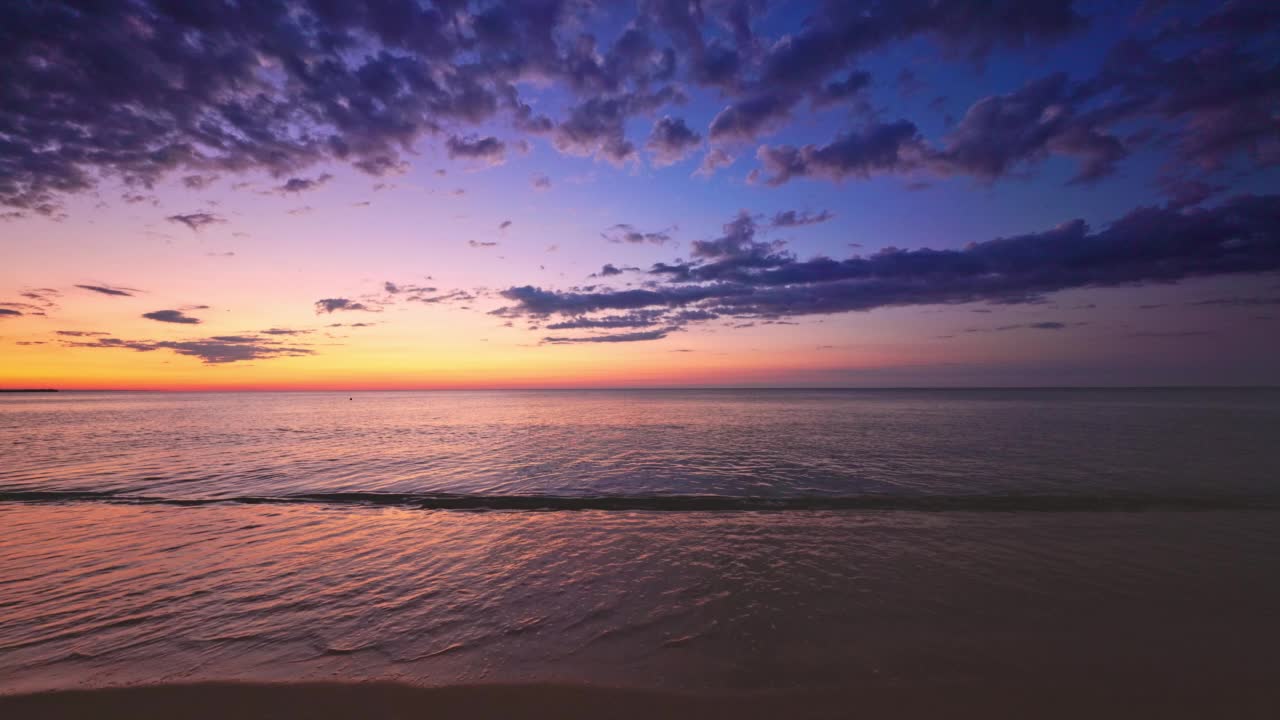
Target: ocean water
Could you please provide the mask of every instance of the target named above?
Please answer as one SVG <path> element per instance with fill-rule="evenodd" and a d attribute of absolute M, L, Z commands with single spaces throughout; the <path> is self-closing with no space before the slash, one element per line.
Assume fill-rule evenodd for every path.
<path fill-rule="evenodd" d="M 423 684 L 558 681 L 696 690 L 820 687 L 861 683 L 983 683 L 1126 677 L 1231 684 L 1280 672 L 1280 392 L 1272 390 L 1177 390 L 662 391 L 174 394 L 112 393 L 0 396 L 0 692 L 202 679 L 311 680 L 394 679 Z"/>

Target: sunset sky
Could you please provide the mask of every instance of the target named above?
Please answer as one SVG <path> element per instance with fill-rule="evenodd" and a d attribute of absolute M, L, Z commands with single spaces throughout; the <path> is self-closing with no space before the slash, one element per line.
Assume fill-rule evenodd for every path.
<path fill-rule="evenodd" d="M 317 0 L 198 3 L 138 0 L 95 13 L 59 3 L 3 3 L 0 23 L 0 387 L 185 389 L 716 386 L 842 386 L 1280 384 L 1280 5 L 1270 1 L 1217 3 L 928 0 L 811 3 L 728 0 L 437 2 L 390 0 L 360 4 Z"/>

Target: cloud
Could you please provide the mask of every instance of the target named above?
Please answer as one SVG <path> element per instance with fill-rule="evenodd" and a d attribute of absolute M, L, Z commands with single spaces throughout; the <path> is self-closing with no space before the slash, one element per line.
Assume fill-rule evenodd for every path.
<path fill-rule="evenodd" d="M 450 292 L 437 295 L 417 295 L 406 298 L 410 301 L 414 301 L 429 304 L 433 304 L 459 302 L 468 302 L 476 299 L 476 295 L 464 290 L 455 290 Z M 434 288 L 429 288 L 428 291 L 434 291 Z"/>
<path fill-rule="evenodd" d="M 467 244 L 473 248 L 490 248 L 498 246 L 500 244 L 495 241 L 485 241 L 469 240 Z"/>
<path fill-rule="evenodd" d="M 542 342 L 546 344 L 610 343 L 633 342 L 657 340 L 665 338 L 675 328 L 668 328 L 659 330 L 577 337 L 557 337 L 553 336 L 543 338 Z"/>
<path fill-rule="evenodd" d="M 531 186 L 537 190 L 549 190 L 552 186 L 552 181 L 548 176 L 541 174 L 536 174 L 531 179 Z"/>
<path fill-rule="evenodd" d="M 650 232 L 640 231 L 630 224 L 617 224 L 608 228 L 601 233 L 602 237 L 612 243 L 623 244 L 639 244 L 646 243 L 658 245 L 663 245 L 671 240 L 670 229 Z"/>
<path fill-rule="evenodd" d="M 687 127 L 683 119 L 674 119 L 669 116 L 663 116 L 654 125 L 645 147 L 652 153 L 656 167 L 664 167 L 682 161 L 701 144 L 701 136 Z"/>
<path fill-rule="evenodd" d="M 313 190 L 325 184 L 334 178 L 330 173 L 324 173 L 314 178 L 292 177 L 284 183 L 276 188 L 276 192 L 283 194 L 290 193 L 299 193 Z"/>
<path fill-rule="evenodd" d="M 769 130 L 776 129 L 788 119 L 795 98 L 781 94 L 768 93 L 747 98 L 724 108 L 713 119 L 709 127 L 709 138 L 713 141 L 748 141 Z"/>
<path fill-rule="evenodd" d="M 725 225 L 723 236 L 692 243 L 692 260 L 655 264 L 648 272 L 655 280 L 641 289 L 552 291 L 531 285 L 510 287 L 499 294 L 513 303 L 493 312 L 504 317 L 588 316 L 606 311 L 701 310 L 720 316 L 768 319 L 865 311 L 886 307 L 983 302 L 1003 304 L 1041 303 L 1047 295 L 1069 289 L 1172 283 L 1190 278 L 1280 272 L 1280 196 L 1240 196 L 1210 209 L 1138 208 L 1101 230 L 1093 231 L 1079 219 L 1036 233 L 998 238 L 949 250 L 887 248 L 868 257 L 798 259 L 781 244 L 758 241 L 755 220 L 744 211 Z"/>
<path fill-rule="evenodd" d="M 59 308 L 57 298 L 61 297 L 61 292 L 52 288 L 29 288 L 18 293 L 25 301 L 13 302 L 0 302 L 0 308 L 7 311 L 3 315 L 10 318 L 25 315 L 46 317 L 51 312 Z"/>
<path fill-rule="evenodd" d="M 1273 297 L 1254 296 L 1250 297 L 1240 297 L 1216 298 L 1198 301 L 1191 304 L 1198 306 L 1217 306 L 1250 307 L 1274 305 L 1280 305 L 1280 297 Z"/>
<path fill-rule="evenodd" d="M 394 283 L 390 281 L 385 281 L 383 285 L 384 291 L 390 295 L 395 295 L 403 293 L 413 293 L 434 292 L 438 289 L 436 287 L 411 284 Z"/>
<path fill-rule="evenodd" d="M 780 185 L 796 177 L 816 177 L 837 181 L 850 177 L 866 178 L 879 173 L 903 173 L 919 167 L 930 156 L 915 125 L 908 121 L 903 120 L 891 123 L 876 123 L 841 135 L 825 146 L 809 145 L 798 147 L 787 145 L 773 147 L 761 146 L 756 154 L 768 176 L 762 176 L 753 171 L 753 179 L 759 179 L 770 185 Z"/>
<path fill-rule="evenodd" d="M 209 338 L 183 341 L 172 341 L 124 340 L 106 336 L 89 342 L 62 341 L 68 347 L 106 349 L 125 349 L 140 352 L 154 352 L 160 350 L 168 350 L 180 355 L 199 358 L 205 364 L 215 365 L 254 360 L 307 356 L 315 354 L 313 350 L 305 346 L 289 345 L 255 335 L 239 336 L 217 336 Z"/>
<path fill-rule="evenodd" d="M 1276 137 L 1274 108 L 1280 100 L 1280 86 L 1274 80 L 1275 58 L 1266 51 L 1267 44 L 1249 42 L 1272 27 L 1264 22 L 1250 28 L 1238 23 L 1249 3 L 1225 3 L 1198 26 L 1190 23 L 1170 27 L 1165 34 L 1147 42 L 1130 36 L 1111 48 L 1098 75 L 1081 84 L 1079 95 L 1105 102 L 1096 112 L 1112 123 L 1142 119 L 1161 120 L 1174 125 L 1166 135 L 1180 158 L 1195 167 L 1210 171 L 1222 168 L 1233 158 L 1245 159 L 1259 167 L 1280 166 L 1280 140 Z M 1181 46 L 1177 53 L 1159 45 L 1166 40 Z"/>
<path fill-rule="evenodd" d="M 1102 130 L 1094 118 L 1073 109 L 1073 91 L 1064 72 L 1031 83 L 1010 94 L 983 98 L 971 106 L 945 141 L 945 147 L 929 160 L 937 171 L 944 174 L 968 174 L 989 181 L 1003 176 L 1019 166 L 1034 162 L 1053 154 L 1076 157 L 1081 165 L 1072 181 L 1089 182 L 1111 174 L 1117 162 L 1128 154 L 1119 139 Z"/>
<path fill-rule="evenodd" d="M 309 334 L 313 332 L 313 330 L 297 329 L 271 328 L 265 330 L 259 331 L 261 335 L 280 336 L 293 336 Z"/>
<path fill-rule="evenodd" d="M 511 220 L 503 220 L 499 225 L 499 230 L 505 230 L 513 224 Z"/>
<path fill-rule="evenodd" d="M 85 337 L 104 336 L 109 335 L 109 333 L 93 331 L 70 331 L 60 330 L 55 333 L 60 336 L 77 337 Z"/>
<path fill-rule="evenodd" d="M 132 288 L 116 287 L 105 285 L 93 285 L 77 284 L 75 287 L 110 296 L 123 296 L 130 297 L 140 291 Z"/>
<path fill-rule="evenodd" d="M 672 79 L 677 67 L 675 49 L 655 46 L 643 16 L 606 47 L 584 32 L 575 4 L 559 1 L 430 4 L 398 1 L 340 8 L 329 3 L 219 4 L 195 12 L 181 4 L 141 0 L 77 12 L 60 5 L 22 3 L 0 5 L 0 26 L 7 29 L 2 56 L 9 95 L 0 124 L 8 141 L 0 160 L 0 205 L 53 216 L 64 195 L 92 191 L 105 176 L 147 189 L 173 174 L 189 178 L 222 172 L 260 172 L 287 178 L 319 163 L 342 163 L 373 175 L 403 172 L 417 142 L 449 128 L 477 128 L 503 114 L 522 132 L 543 134 L 559 130 L 562 145 L 591 132 L 572 118 L 558 127 L 521 98 L 518 88 L 533 80 L 551 82 L 572 97 L 624 102 L 615 122 L 679 99 L 676 89 L 647 90 Z M 613 136 L 596 148 L 612 158 L 626 155 L 626 143 Z M 498 155 L 487 151 L 478 157 L 492 162 Z"/>
<path fill-rule="evenodd" d="M 585 318 L 581 317 L 546 325 L 546 330 L 587 329 L 608 329 L 646 327 L 657 325 L 662 318 L 661 313 L 649 311 L 651 312 L 636 312 L 623 315 L 616 315 L 593 318 Z"/>
<path fill-rule="evenodd" d="M 869 73 L 862 71 L 851 71 L 844 79 L 826 83 L 820 90 L 814 93 L 813 100 L 814 104 L 819 107 L 846 100 L 854 97 L 870 86 L 872 78 Z"/>
<path fill-rule="evenodd" d="M 704 177 L 709 177 L 715 173 L 719 168 L 731 166 L 736 159 L 722 148 L 711 148 L 704 156 L 695 174 Z"/>
<path fill-rule="evenodd" d="M 446 143 L 446 148 L 450 159 L 460 158 L 479 161 L 488 166 L 495 166 L 503 164 L 506 159 L 506 144 L 494 136 L 482 137 L 467 137 L 451 136 Z"/>
<path fill-rule="evenodd" d="M 0 307 L 0 318 L 6 318 L 19 317 L 23 315 L 21 311 L 14 309 L 4 307 Z"/>
<path fill-rule="evenodd" d="M 160 310 L 143 314 L 142 317 L 160 322 L 182 324 L 197 324 L 201 323 L 201 319 L 185 315 L 182 311 L 176 310 Z"/>
<path fill-rule="evenodd" d="M 769 224 L 773 228 L 795 227 L 823 223 L 828 221 L 835 216 L 826 209 L 816 214 L 807 211 L 801 212 L 790 210 L 788 211 L 779 211 L 774 215 Z"/>
<path fill-rule="evenodd" d="M 311 167 L 344 165 L 375 176 L 404 172 L 424 141 L 438 142 L 451 156 L 496 165 L 528 141 L 474 134 L 496 125 L 547 138 L 559 152 L 624 165 L 638 158 L 627 128 L 687 99 L 685 87 L 709 89 L 724 103 L 705 131 L 712 143 L 741 144 L 783 127 L 806 99 L 817 109 L 837 105 L 857 122 L 830 142 L 786 145 L 756 151 L 775 185 L 794 177 L 838 179 L 909 170 L 942 176 L 963 175 L 990 181 L 1060 155 L 1077 161 L 1077 183 L 1106 177 L 1139 143 L 1118 138 L 1116 128 L 1155 124 L 1146 142 L 1177 155 L 1176 173 L 1191 180 L 1241 161 L 1256 168 L 1280 166 L 1274 114 L 1280 93 L 1268 37 L 1276 13 L 1264 3 L 1227 3 L 1187 9 L 1157 30 L 1108 8 L 1094 19 L 1098 26 L 1127 28 L 1093 77 L 1050 76 L 1012 92 L 980 98 L 946 137 L 929 143 L 893 134 L 917 123 L 875 121 L 865 91 L 877 80 L 858 67 L 870 53 L 939 50 L 937 61 L 982 61 L 997 49 L 1042 51 L 1090 25 L 1072 0 L 1029 2 L 966 0 L 810 3 L 789 7 L 784 19 L 754 0 L 691 3 L 649 0 L 611 12 L 609 37 L 597 37 L 580 3 L 561 0 L 425 3 L 396 0 L 348 7 L 310 0 L 290 3 L 218 3 L 197 12 L 183 3 L 137 0 L 81 12 L 59 3 L 0 4 L 7 99 L 0 113 L 0 202 L 9 218 L 29 213 L 56 217 L 66 196 L 93 192 L 105 181 L 122 183 L 128 196 L 142 198 L 171 176 L 198 190 L 222 174 L 260 173 L 285 180 L 277 189 L 291 193 L 316 186 Z M 693 144 L 687 132 L 651 133 L 652 149 L 659 162 L 682 160 Z M 698 173 L 710 174 L 730 160 L 725 150 L 705 155 Z M 194 230 L 201 227 L 196 214 L 171 216 Z M 534 107 L 542 101 L 563 113 L 556 121 Z M 917 145 L 930 151 L 925 163 L 911 163 Z"/>
<path fill-rule="evenodd" d="M 205 189 L 219 178 L 215 175 L 192 174 L 182 177 L 182 183 L 187 189 L 198 190 Z"/>
<path fill-rule="evenodd" d="M 1006 331 L 1022 329 L 1059 330 L 1067 328 L 1065 323 L 1054 321 L 1047 321 L 1032 323 L 1006 325 L 994 328 L 995 331 Z M 973 332 L 978 330 L 976 329 L 966 331 L 966 332 Z"/>
<path fill-rule="evenodd" d="M 997 10 L 983 0 L 940 0 L 931 3 L 909 2 L 887 3 L 872 6 L 850 3 L 830 3 L 808 20 L 801 32 L 784 37 L 767 51 L 763 58 L 762 80 L 773 86 L 811 88 L 855 57 L 916 35 L 928 35 L 945 48 L 980 59 L 997 47 L 1018 47 L 1039 42 L 1057 40 L 1083 28 L 1087 21 L 1074 11 L 1072 0 L 1050 0 L 1034 3 L 1002 3 Z"/>
<path fill-rule="evenodd" d="M 316 314 L 324 313 L 329 314 L 340 311 L 357 311 L 376 312 L 380 309 L 368 305 L 364 303 L 345 298 L 324 298 L 326 299 L 317 300 L 314 304 Z"/>
<path fill-rule="evenodd" d="M 198 231 L 209 225 L 223 223 L 227 222 L 224 219 L 214 214 L 206 212 L 195 212 L 197 213 L 177 214 L 166 217 L 168 221 L 185 225 L 193 231 Z"/>
<path fill-rule="evenodd" d="M 1215 333 L 1211 331 L 1199 330 L 1190 330 L 1188 331 L 1145 331 L 1132 333 L 1129 337 L 1144 338 L 1152 338 L 1173 339 L 1195 337 L 1202 337 L 1214 335 Z"/>
<path fill-rule="evenodd" d="M 628 114 L 624 101 L 616 98 L 591 98 L 571 108 L 568 118 L 556 126 L 553 141 L 556 148 L 566 154 L 588 157 L 595 156 L 620 166 L 635 156 L 635 146 L 625 138 L 625 121 Z"/>

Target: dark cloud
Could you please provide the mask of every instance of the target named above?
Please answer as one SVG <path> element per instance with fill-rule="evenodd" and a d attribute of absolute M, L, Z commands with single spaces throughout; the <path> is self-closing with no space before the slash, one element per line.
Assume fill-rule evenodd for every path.
<path fill-rule="evenodd" d="M 513 224 L 511 220 L 503 220 L 499 225 L 499 230 L 505 230 Z"/>
<path fill-rule="evenodd" d="M 660 167 L 676 163 L 684 159 L 701 144 L 701 136 L 689 128 L 681 118 L 674 119 L 669 116 L 665 116 L 654 124 L 646 146 L 654 158 L 654 164 Z"/>
<path fill-rule="evenodd" d="M 926 142 L 914 124 L 903 119 L 892 123 L 875 123 L 842 134 L 827 145 L 761 147 L 757 154 L 767 176 L 762 179 L 770 185 L 782 184 L 795 177 L 809 176 L 838 181 L 851 177 L 867 178 L 879 174 L 902 174 L 917 171 L 939 176 L 968 175 L 988 183 L 1054 155 L 1075 158 L 1079 168 L 1071 182 L 1088 183 L 1109 175 L 1128 153 L 1123 143 L 1105 129 L 1100 113 L 1084 113 L 1075 109 L 1077 88 L 1073 87 L 1065 74 L 1054 74 L 1008 94 L 983 98 L 972 105 L 938 148 Z"/>
<path fill-rule="evenodd" d="M 883 307 L 981 302 L 1015 304 L 1043 302 L 1045 296 L 1062 290 L 1178 282 L 1188 278 L 1280 272 L 1280 196 L 1242 196 L 1210 209 L 1138 208 L 1101 230 L 1093 231 L 1079 219 L 1042 232 L 989 240 L 953 250 L 888 248 L 868 257 L 796 259 L 781 243 L 757 241 L 755 220 L 745 212 L 726 224 L 723 236 L 693 242 L 692 261 L 656 264 L 648 271 L 656 280 L 644 288 L 617 290 L 588 289 L 557 291 L 527 285 L 508 288 L 499 294 L 513 303 L 494 312 L 505 317 L 585 316 L 608 311 L 701 310 L 723 316 L 766 319 L 872 310 Z"/>
<path fill-rule="evenodd" d="M 1280 83 L 1275 82 L 1276 60 L 1265 44 L 1242 42 L 1272 26 L 1260 25 L 1234 43 L 1219 41 L 1225 28 L 1250 13 L 1242 11 L 1246 4 L 1231 3 L 1206 18 L 1200 26 L 1184 25 L 1149 42 L 1129 36 L 1111 49 L 1099 75 L 1083 84 L 1079 91 L 1082 96 L 1109 100 L 1098 110 L 1111 122 L 1157 119 L 1173 124 L 1170 139 L 1181 158 L 1204 170 L 1217 170 L 1234 158 L 1245 158 L 1258 167 L 1280 166 L 1280 141 L 1277 137 L 1274 108 L 1280 101 Z"/>
<path fill-rule="evenodd" d="M 822 86 L 821 90 L 815 93 L 813 100 L 814 104 L 819 107 L 841 101 L 847 100 L 854 97 L 870 86 L 871 82 L 871 77 L 869 73 L 862 71 L 852 71 L 843 79 L 829 82 Z"/>
<path fill-rule="evenodd" d="M 613 276 L 622 274 L 624 271 L 611 264 L 605 264 L 596 275 L 603 277 Z"/>
<path fill-rule="evenodd" d="M 714 117 L 709 128 L 709 136 L 712 141 L 748 141 L 769 130 L 775 129 L 783 124 L 788 118 L 795 100 L 792 96 L 776 93 L 763 93 L 737 102 L 725 108 Z"/>
<path fill-rule="evenodd" d="M 767 175 L 763 177 L 753 170 L 753 177 L 771 185 L 780 185 L 795 177 L 813 176 L 838 181 L 851 176 L 865 178 L 877 173 L 896 173 L 909 171 L 919 166 L 930 155 L 915 125 L 904 120 L 891 123 L 878 123 L 838 136 L 832 143 L 823 146 L 807 145 L 800 147 L 785 145 L 773 147 L 761 146 L 756 153 Z"/>
<path fill-rule="evenodd" d="M 194 190 L 201 190 L 206 188 L 218 179 L 216 175 L 211 175 L 193 174 L 182 177 L 182 183 L 186 188 Z"/>
<path fill-rule="evenodd" d="M 389 281 L 385 281 L 383 285 L 384 292 L 390 295 L 397 295 L 403 293 L 426 293 L 435 292 L 437 288 L 430 286 L 412 284 L 396 283 Z"/>
<path fill-rule="evenodd" d="M 635 146 L 625 138 L 625 122 L 627 115 L 625 104 L 619 99 L 592 98 L 572 108 L 568 118 L 555 128 L 554 145 L 563 153 L 580 156 L 596 156 L 616 164 L 622 164 L 635 156 Z"/>
<path fill-rule="evenodd" d="M 542 342 L 548 344 L 606 343 L 632 342 L 656 340 L 665 338 L 674 328 L 666 328 L 658 330 L 576 337 L 544 337 Z"/>
<path fill-rule="evenodd" d="M 997 331 L 1005 331 L 1023 329 L 1058 330 L 1064 329 L 1068 326 L 1064 323 L 1055 321 L 1045 321 L 1032 323 L 1007 325 L 994 328 Z"/>
<path fill-rule="evenodd" d="M 1185 208 L 1201 204 L 1226 187 L 1195 178 L 1166 177 L 1161 179 L 1160 186 L 1162 191 L 1168 199 L 1170 206 L 1177 208 Z"/>
<path fill-rule="evenodd" d="M 464 290 L 455 290 L 450 292 L 437 295 L 416 295 L 406 298 L 409 300 L 429 304 L 449 303 L 458 302 L 468 302 L 476 299 L 476 295 Z M 426 290 L 434 292 L 435 288 L 430 288 Z"/>
<path fill-rule="evenodd" d="M 1201 306 L 1217 306 L 1250 307 L 1273 305 L 1280 305 L 1280 297 L 1267 297 L 1253 296 L 1251 297 L 1240 297 L 1216 298 L 1198 301 L 1191 304 Z"/>
<path fill-rule="evenodd" d="M 110 296 L 124 296 L 129 297 L 140 291 L 132 288 L 116 287 L 105 285 L 91 285 L 77 284 L 75 287 Z"/>
<path fill-rule="evenodd" d="M 762 79 L 770 84 L 797 87 L 813 87 L 857 56 L 915 35 L 928 35 L 948 49 L 979 59 L 997 47 L 1018 47 L 1037 42 L 1059 39 L 1085 26 L 1086 20 L 1074 11 L 1072 0 L 1049 0 L 1030 4 L 1012 0 L 904 0 L 900 2 L 867 5 L 860 3 L 828 3 L 808 21 L 801 32 L 783 38 L 769 50 L 763 61 Z"/>
<path fill-rule="evenodd" d="M 193 189 L 204 188 L 221 174 L 264 173 L 285 193 L 310 189 L 323 178 L 304 175 L 316 166 L 346 165 L 376 176 L 403 172 L 421 140 L 435 138 L 450 155 L 495 164 L 525 141 L 470 134 L 501 122 L 521 133 L 544 136 L 563 153 L 625 164 L 638 157 L 627 126 L 685 100 L 684 86 L 710 88 L 724 99 L 706 134 L 713 143 L 741 143 L 775 130 L 796 115 L 800 103 L 849 105 L 858 123 L 829 143 L 759 150 L 765 173 L 774 184 L 799 176 L 839 179 L 906 170 L 993 180 L 1057 155 L 1075 159 L 1079 183 L 1105 177 L 1140 143 L 1115 134 L 1141 123 L 1157 123 L 1145 142 L 1166 144 L 1186 163 L 1176 171 L 1192 180 L 1242 159 L 1260 168 L 1280 165 L 1274 113 L 1280 94 L 1271 39 L 1276 12 L 1268 3 L 1234 2 L 1186 10 L 1157 32 L 1109 8 L 1099 12 L 1099 26 L 1124 28 L 1128 36 L 1114 45 L 1096 76 L 1069 80 L 1059 75 L 976 102 L 947 136 L 924 145 L 911 121 L 882 122 L 867 108 L 866 89 L 874 81 L 858 62 L 871 53 L 926 44 L 941 49 L 942 59 L 982 61 L 995 49 L 1042 49 L 1089 24 L 1071 0 L 902 0 L 895 2 L 824 2 L 790 6 L 772 36 L 764 34 L 765 3 L 752 0 L 645 0 L 620 11 L 607 38 L 592 34 L 591 4 L 568 0 L 336 3 L 325 0 L 201 5 L 163 0 L 96 3 L 91 11 L 68 1 L 0 3 L 0 65 L 7 70 L 0 96 L 0 201 L 11 218 L 28 212 L 56 216 L 64 196 L 92 191 L 105 181 L 122 183 L 129 198 L 146 199 L 171 175 Z M 660 119 L 648 142 L 660 163 L 685 158 L 697 133 Z M 550 86 L 558 121 L 536 110 L 522 90 Z M 718 147 L 705 155 L 698 172 L 709 175 L 731 159 Z M 197 230 L 208 212 L 170 217 Z"/>
<path fill-rule="evenodd" d="M 145 189 L 176 172 L 190 178 L 258 170 L 283 179 L 321 162 L 340 162 L 374 175 L 400 172 L 418 140 L 455 128 L 476 127 L 503 112 L 524 133 L 558 132 L 559 143 L 580 150 L 592 143 L 580 116 L 594 114 L 610 125 L 679 98 L 676 89 L 648 91 L 650 84 L 670 82 L 676 70 L 676 51 L 656 44 L 640 17 L 607 48 L 582 31 L 580 7 L 566 0 L 424 3 L 400 0 L 354 5 L 322 1 L 213 4 L 203 8 L 160 0 L 97 4 L 91 12 L 69 2 L 9 3 L 0 6 L 0 63 L 7 69 L 0 107 L 0 205 L 53 215 L 63 195 L 91 190 L 106 176 Z M 618 113 L 592 105 L 558 127 L 521 98 L 516 86 L 528 80 L 548 81 L 589 102 L 624 102 Z M 628 157 L 626 140 L 611 130 L 590 149 L 612 159 Z M 480 156 L 490 161 L 497 156 L 486 148 Z"/>
<path fill-rule="evenodd" d="M 211 338 L 183 341 L 124 340 L 105 336 L 89 342 L 63 341 L 64 345 L 70 347 L 106 349 L 125 349 L 140 352 L 152 352 L 160 350 L 168 350 L 180 355 L 199 358 L 204 364 L 225 364 L 244 361 L 313 355 L 314 351 L 306 347 L 283 344 L 277 341 L 253 335 L 240 336 L 216 336 Z"/>
<path fill-rule="evenodd" d="M 1190 330 L 1188 331 L 1145 331 L 1133 333 L 1129 336 L 1141 338 L 1159 338 L 1170 339 L 1211 336 L 1215 332 L 1202 330 Z"/>
<path fill-rule="evenodd" d="M 319 300 L 314 303 L 315 310 L 317 314 L 324 313 L 329 314 L 339 311 L 358 311 L 377 312 L 379 308 L 372 307 L 364 303 L 345 298 L 328 298 Z"/>
<path fill-rule="evenodd" d="M 272 328 L 260 331 L 260 334 L 272 336 L 293 336 L 309 334 L 313 332 L 312 330 L 298 329 Z"/>
<path fill-rule="evenodd" d="M 494 136 L 482 137 L 464 137 L 453 136 L 446 141 L 446 148 L 450 159 L 460 158 L 479 161 L 490 166 L 502 165 L 506 159 L 506 144 Z"/>
<path fill-rule="evenodd" d="M 661 313 L 649 311 L 651 312 L 636 312 L 623 315 L 616 315 L 591 318 L 580 317 L 565 321 L 549 324 L 544 327 L 548 330 L 584 329 L 610 329 L 648 327 L 658 324 L 662 318 Z"/>
<path fill-rule="evenodd" d="M 294 177 L 290 178 L 284 183 L 276 188 L 276 191 L 280 193 L 299 193 L 313 190 L 325 184 L 334 178 L 330 173 L 324 173 L 316 177 L 312 178 Z M 197 229 L 194 225 L 192 229 Z"/>
<path fill-rule="evenodd" d="M 55 333 L 60 336 L 77 337 L 84 337 L 105 336 L 110 333 L 91 331 L 72 331 L 60 330 Z"/>
<path fill-rule="evenodd" d="M 0 307 L 24 315 L 47 316 L 49 312 L 56 311 L 59 307 L 57 300 L 63 294 L 54 288 L 32 288 L 23 290 L 18 294 L 25 300 L 20 302 L 0 302 Z M 10 317 L 15 316 L 10 313 L 5 314 Z"/>
<path fill-rule="evenodd" d="M 202 323 L 200 319 L 186 315 L 181 310 L 161 310 L 142 314 L 143 318 L 149 319 L 161 322 L 181 324 L 197 324 Z"/>
<path fill-rule="evenodd" d="M 4 307 L 0 307 L 0 317 L 18 317 L 24 315 L 21 311 L 14 309 Z"/>
<path fill-rule="evenodd" d="M 826 209 L 816 214 L 807 211 L 801 212 L 791 210 L 777 212 L 770 221 L 770 227 L 776 228 L 793 227 L 817 224 L 829 221 L 835 216 Z"/>
<path fill-rule="evenodd" d="M 600 233 L 602 237 L 612 243 L 640 244 L 645 243 L 663 245 L 671 240 L 670 229 L 650 232 L 640 231 L 630 224 L 617 224 Z"/>
<path fill-rule="evenodd" d="M 166 217 L 168 221 L 185 225 L 190 229 L 197 232 L 206 226 L 214 224 L 225 223 L 225 219 L 211 213 L 205 212 L 196 212 L 198 213 L 177 214 Z"/>
<path fill-rule="evenodd" d="M 1119 139 L 1102 130 L 1094 117 L 1074 110 L 1068 77 L 1060 73 L 1044 78 L 1008 95 L 986 97 L 972 105 L 945 141 L 944 147 L 929 160 L 935 169 L 944 174 L 969 174 L 988 181 L 1001 177 L 1021 165 L 1041 160 L 1051 154 L 1075 157 L 1081 164 L 1074 180 L 1080 182 L 1092 181 L 1111 173 L 1116 163 L 1128 154 Z"/>

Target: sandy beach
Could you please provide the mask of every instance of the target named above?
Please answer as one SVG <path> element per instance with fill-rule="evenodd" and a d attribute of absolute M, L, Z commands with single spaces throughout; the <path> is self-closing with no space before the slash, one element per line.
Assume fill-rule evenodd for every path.
<path fill-rule="evenodd" d="M 1280 705 L 1280 691 L 1262 677 L 1236 688 L 1179 686 L 1014 688 L 924 687 L 726 695 L 696 695 L 584 686 L 528 685 L 492 685 L 427 688 L 389 683 L 325 683 L 269 684 L 213 683 L 64 691 L 0 697 L 0 715 L 9 718 L 287 718 L 738 718 L 1055 718 L 1274 718 Z"/>

